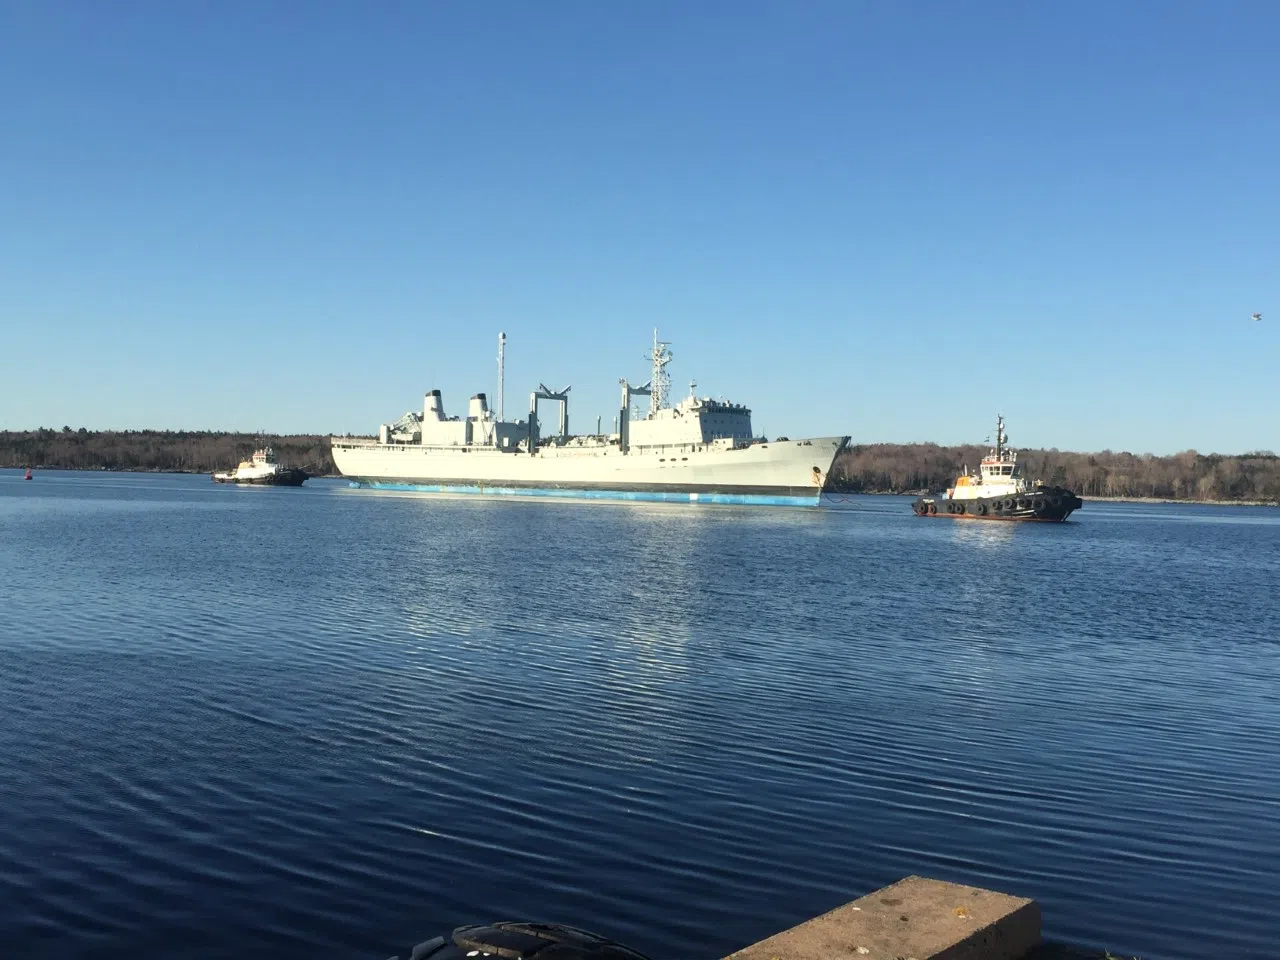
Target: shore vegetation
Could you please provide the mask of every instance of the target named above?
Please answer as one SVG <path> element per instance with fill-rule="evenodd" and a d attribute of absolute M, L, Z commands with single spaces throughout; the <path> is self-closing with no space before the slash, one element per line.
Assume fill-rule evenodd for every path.
<path fill-rule="evenodd" d="M 91 431 L 64 426 L 26 431 L 0 431 L 0 467 L 187 473 L 207 473 L 232 468 L 259 447 L 271 446 L 283 466 L 303 469 L 314 476 L 334 473 L 327 437 L 315 435 L 271 435 L 210 431 Z"/>
<path fill-rule="evenodd" d="M 282 464 L 318 476 L 335 475 L 326 435 L 276 435 L 213 431 L 94 431 L 68 426 L 22 431 L 0 431 L 0 467 L 14 468 L 206 473 L 230 468 L 263 444 L 272 446 Z M 1268 450 L 1234 455 L 1204 454 L 1190 450 L 1167 456 L 1109 451 L 1090 453 L 1035 449 L 1019 451 L 1026 477 L 1069 488 L 1086 498 L 1146 499 L 1182 501 L 1280 503 L 1280 457 Z M 983 445 L 943 446 L 932 444 L 859 444 L 841 453 L 832 469 L 832 482 L 841 492 L 914 494 L 944 490 L 966 466 L 973 472 L 988 449 Z"/>
<path fill-rule="evenodd" d="M 1203 454 L 1190 450 L 1167 456 L 1109 451 L 1093 453 L 1025 449 L 1018 452 L 1027 479 L 1070 488 L 1081 497 L 1236 502 L 1280 502 L 1280 457 L 1268 450 L 1235 455 Z M 932 444 L 871 444 L 853 446 L 839 456 L 831 472 L 834 483 L 845 492 L 886 493 L 937 492 L 950 486 L 966 466 L 973 473 L 989 449 L 983 445 L 943 446 Z"/>

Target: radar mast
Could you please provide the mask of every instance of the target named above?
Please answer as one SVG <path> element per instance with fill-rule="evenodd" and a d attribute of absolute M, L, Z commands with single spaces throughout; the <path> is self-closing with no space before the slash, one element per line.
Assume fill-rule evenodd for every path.
<path fill-rule="evenodd" d="M 666 407 L 670 388 L 670 379 L 665 370 L 666 365 L 674 358 L 669 348 L 670 343 L 658 340 L 658 331 L 655 327 L 652 352 L 650 358 L 652 365 L 651 390 L 651 403 L 650 416 Z"/>
<path fill-rule="evenodd" d="M 500 422 L 504 420 L 505 361 L 505 349 L 506 337 L 505 332 L 500 332 L 498 336 L 498 387 L 497 420 Z"/>

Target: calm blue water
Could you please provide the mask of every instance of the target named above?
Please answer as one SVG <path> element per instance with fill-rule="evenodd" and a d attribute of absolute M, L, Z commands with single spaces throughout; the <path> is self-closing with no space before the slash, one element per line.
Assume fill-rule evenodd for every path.
<path fill-rule="evenodd" d="M 1088 504 L 1072 524 L 1015 526 L 916 520 L 904 498 L 864 498 L 824 511 L 429 499 L 372 493 L 318 480 L 301 489 L 227 489 L 200 477 L 41 473 L 30 483 L 0 471 L 0 941 L 7 957 L 381 958 L 456 924 L 506 917 L 552 918 L 608 933 L 660 958 L 712 958 L 913 872 L 1039 897 L 1050 937 L 1150 957 L 1274 957 L 1280 937 L 1280 509 Z"/>

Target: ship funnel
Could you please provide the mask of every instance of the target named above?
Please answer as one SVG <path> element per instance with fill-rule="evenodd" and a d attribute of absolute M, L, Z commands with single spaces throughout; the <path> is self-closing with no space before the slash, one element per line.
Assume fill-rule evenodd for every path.
<path fill-rule="evenodd" d="M 441 394 L 440 390 L 434 389 L 424 396 L 424 421 L 443 421 L 445 417 L 442 404 Z"/>
<path fill-rule="evenodd" d="M 486 394 L 482 392 L 475 395 L 470 399 L 468 414 L 468 419 L 482 420 L 487 418 L 488 411 Z"/>

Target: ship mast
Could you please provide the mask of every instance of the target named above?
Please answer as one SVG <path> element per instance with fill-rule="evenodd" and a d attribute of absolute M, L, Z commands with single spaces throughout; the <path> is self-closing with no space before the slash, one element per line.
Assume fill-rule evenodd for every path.
<path fill-rule="evenodd" d="M 1004 432 L 1003 419 L 1002 415 L 998 414 L 996 444 L 996 460 L 1003 460 L 1004 445 L 1008 440 L 1007 436 Z"/>
<path fill-rule="evenodd" d="M 502 422 L 504 418 L 504 401 L 505 371 L 504 366 L 506 337 L 505 332 L 500 332 L 498 338 L 498 355 L 497 359 L 498 367 L 497 421 Z"/>
<path fill-rule="evenodd" d="M 658 331 L 655 327 L 652 352 L 650 357 L 652 365 L 651 388 L 651 416 L 666 406 L 670 387 L 670 379 L 665 370 L 666 365 L 671 362 L 673 356 L 669 349 L 669 342 L 659 341 L 658 336 Z"/>

